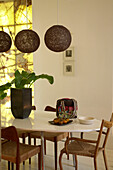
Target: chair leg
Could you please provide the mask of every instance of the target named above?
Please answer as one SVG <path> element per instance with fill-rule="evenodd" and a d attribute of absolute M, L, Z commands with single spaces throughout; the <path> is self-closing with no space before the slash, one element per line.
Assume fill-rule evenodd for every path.
<path fill-rule="evenodd" d="M 12 164 L 12 170 L 14 170 L 14 163 L 10 163 Z"/>
<path fill-rule="evenodd" d="M 22 140 L 25 145 L 25 136 L 23 132 L 22 136 Z"/>
<path fill-rule="evenodd" d="M 81 132 L 81 139 L 83 139 L 83 132 Z"/>
<path fill-rule="evenodd" d="M 106 169 L 107 170 L 108 170 L 107 162 L 106 158 L 105 151 L 104 149 L 103 152 L 104 161 Z"/>
<path fill-rule="evenodd" d="M 22 136 L 23 144 L 25 144 L 25 134 L 23 132 Z M 23 165 L 25 165 L 25 161 L 24 160 Z"/>
<path fill-rule="evenodd" d="M 63 170 L 62 163 L 61 163 L 63 152 L 61 151 L 59 158 L 59 164 L 60 170 Z"/>
<path fill-rule="evenodd" d="M 16 163 L 16 170 L 19 170 L 20 169 L 19 165 L 20 167 L 19 163 Z"/>
<path fill-rule="evenodd" d="M 67 154 L 67 160 L 69 160 L 69 154 Z M 68 140 L 69 138 L 69 134 L 68 132 L 68 137 L 65 139 Z"/>
<path fill-rule="evenodd" d="M 10 170 L 10 161 L 8 161 L 8 170 Z"/>
<path fill-rule="evenodd" d="M 41 151 L 38 155 L 38 170 L 41 170 Z"/>
<path fill-rule="evenodd" d="M 94 166 L 95 170 L 97 170 L 97 164 L 95 156 L 94 158 Z"/>
<path fill-rule="evenodd" d="M 36 138 L 34 138 L 34 145 L 36 145 Z"/>
<path fill-rule="evenodd" d="M 55 170 L 57 170 L 57 142 L 56 140 L 54 144 L 55 154 Z"/>
<path fill-rule="evenodd" d="M 75 156 L 75 170 L 79 169 L 78 168 L 77 155 L 73 155 Z"/>
<path fill-rule="evenodd" d="M 46 139 L 44 137 L 44 144 L 45 156 L 46 154 Z"/>
<path fill-rule="evenodd" d="M 29 133 L 28 138 L 28 144 L 31 145 L 31 138 Z M 29 158 L 29 164 L 31 164 L 31 158 Z"/>

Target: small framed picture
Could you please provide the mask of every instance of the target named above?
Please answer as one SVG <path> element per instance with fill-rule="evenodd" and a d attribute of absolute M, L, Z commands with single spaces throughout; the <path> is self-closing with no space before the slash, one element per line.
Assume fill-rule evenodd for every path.
<path fill-rule="evenodd" d="M 65 52 L 64 50 L 64 60 L 74 60 L 75 59 L 74 52 L 74 47 L 72 47 L 68 48 Z"/>
<path fill-rule="evenodd" d="M 63 69 L 63 74 L 67 76 L 74 76 L 74 71 L 75 71 L 74 67 L 74 63 L 75 62 L 71 61 L 66 62 L 68 61 L 64 62 Z"/>

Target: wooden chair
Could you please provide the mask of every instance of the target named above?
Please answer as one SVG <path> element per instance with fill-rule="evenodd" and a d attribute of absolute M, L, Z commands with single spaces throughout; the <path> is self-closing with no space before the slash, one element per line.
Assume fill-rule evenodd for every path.
<path fill-rule="evenodd" d="M 19 139 L 16 128 L 14 126 L 10 126 L 10 127 L 5 128 L 1 130 L 1 137 L 6 141 L 1 143 L 3 144 L 1 145 L 2 149 L 1 154 L 1 158 L 8 161 L 9 162 L 8 166 L 8 170 L 10 170 L 10 162 L 15 163 L 16 165 L 16 170 L 19 170 L 19 167 L 20 163 L 28 159 L 37 154 L 38 154 L 38 169 L 40 170 L 41 166 L 41 146 L 33 146 L 20 143 L 19 144 Z"/>
<path fill-rule="evenodd" d="M 106 162 L 105 148 L 108 137 L 109 132 L 111 127 L 113 126 L 113 122 L 102 120 L 101 126 L 100 129 L 97 140 L 91 140 L 76 138 L 73 137 L 68 139 L 65 143 L 65 148 L 62 149 L 59 157 L 59 162 L 60 170 L 63 170 L 61 162 L 62 157 L 63 153 L 70 154 L 76 155 L 75 156 L 75 169 L 77 170 L 78 166 L 77 161 L 77 155 L 84 156 L 86 156 L 94 158 L 94 166 L 95 170 L 97 170 L 97 164 L 96 162 L 98 153 L 101 151 L 103 152 L 103 154 L 106 170 L 108 170 L 107 161 Z M 105 137 L 104 135 L 104 140 L 102 145 L 100 148 L 100 142 L 104 126 L 105 127 L 107 128 L 106 133 L 104 133 Z M 113 119 L 113 114 L 112 116 L 112 121 Z M 71 140 L 71 144 L 70 142 Z"/>
<path fill-rule="evenodd" d="M 26 130 L 18 129 L 16 129 L 18 134 L 18 137 L 22 139 L 22 143 L 26 144 L 25 143 L 25 139 L 29 136 L 30 131 Z M 32 106 L 32 110 L 36 110 L 36 106 Z M 13 170 L 13 166 L 14 166 L 12 162 L 12 168 Z M 23 166 L 25 163 L 26 162 L 23 162 Z M 0 127 L 3 129 L 5 127 Z M 8 162 L 8 164 L 9 164 L 9 163 Z"/>
<path fill-rule="evenodd" d="M 57 170 L 57 142 L 63 140 L 61 139 L 67 138 L 68 139 L 69 137 L 69 133 L 65 132 L 66 133 L 56 133 L 48 132 L 44 132 L 44 141 L 45 153 L 46 155 L 46 140 L 53 142 L 54 142 L 54 146 L 55 158 L 55 170 Z M 41 138 L 40 132 L 32 132 L 34 133 L 29 133 L 29 144 L 31 144 L 31 138 L 34 138 L 34 145 L 36 145 L 36 140 L 37 138 Z M 50 106 L 46 106 L 45 109 L 45 111 L 49 111 L 56 112 L 56 109 Z M 69 160 L 69 155 L 68 158 Z"/>

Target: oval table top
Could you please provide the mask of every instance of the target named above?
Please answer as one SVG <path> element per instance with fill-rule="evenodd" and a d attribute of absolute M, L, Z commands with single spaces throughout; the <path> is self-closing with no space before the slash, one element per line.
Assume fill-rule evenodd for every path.
<path fill-rule="evenodd" d="M 27 130 L 39 131 L 56 132 L 88 132 L 95 131 L 100 129 L 101 121 L 96 119 L 95 120 L 93 124 L 88 125 L 84 124 L 80 124 L 77 118 L 75 119 L 71 119 L 74 121 L 69 124 L 63 125 L 62 126 L 54 125 L 51 124 L 47 121 L 51 121 L 56 117 L 56 113 L 55 112 L 39 111 L 33 111 L 33 113 L 28 117 L 30 118 L 22 119 L 15 119 L 11 113 L 11 110 L 10 112 L 10 116 L 5 116 L 1 115 L 1 127 L 15 126 L 17 128 Z"/>

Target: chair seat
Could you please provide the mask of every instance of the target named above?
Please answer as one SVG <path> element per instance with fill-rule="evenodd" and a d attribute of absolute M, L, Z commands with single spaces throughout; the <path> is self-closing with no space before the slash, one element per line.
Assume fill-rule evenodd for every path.
<path fill-rule="evenodd" d="M 65 138 L 69 135 L 68 134 L 67 132 L 63 133 L 58 133 L 48 132 L 44 132 L 44 137 L 46 140 L 53 141 L 54 143 L 55 140 L 60 141 L 64 138 Z M 34 133 L 30 133 L 30 137 L 33 138 L 41 138 L 41 136 L 40 132 L 32 132 Z"/>
<path fill-rule="evenodd" d="M 67 150 L 69 154 L 74 154 L 84 156 L 94 157 L 96 146 L 92 144 L 80 141 L 75 141 L 71 142 L 69 145 L 68 143 Z M 61 151 L 65 152 L 65 148 Z M 101 150 L 101 148 L 98 149 Z"/>
<path fill-rule="evenodd" d="M 41 147 L 39 146 L 35 146 L 23 144 L 20 143 L 19 146 L 20 159 L 20 163 L 27 159 L 28 159 L 33 156 L 40 152 Z M 8 141 L 10 142 L 7 142 L 3 144 L 2 145 L 2 159 L 9 160 L 11 162 L 16 163 L 16 142 Z"/>

